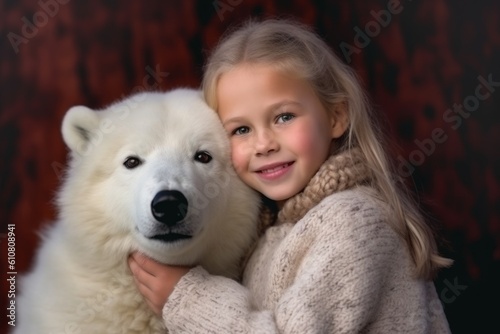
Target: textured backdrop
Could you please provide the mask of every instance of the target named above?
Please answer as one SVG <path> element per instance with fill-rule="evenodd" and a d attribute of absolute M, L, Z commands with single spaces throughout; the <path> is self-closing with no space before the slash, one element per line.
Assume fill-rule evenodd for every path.
<path fill-rule="evenodd" d="M 55 0 L 25 1 L 1 0 L 0 6 L 0 211 L 2 219 L 0 234 L 1 292 L 0 333 L 7 328 L 10 285 L 8 281 L 8 228 L 14 231 L 16 240 L 15 269 L 19 274 L 30 266 L 39 240 L 36 232 L 54 218 L 53 196 L 58 187 L 67 152 L 61 139 L 60 124 L 65 111 L 76 103 L 98 108 L 139 89 L 167 89 L 179 86 L 195 87 L 199 84 L 206 55 L 226 28 L 250 17 L 290 16 L 311 25 L 345 61 L 355 68 L 393 139 L 393 149 L 400 171 L 415 188 L 429 218 L 448 242 L 441 245 L 443 252 L 455 260 L 454 267 L 442 271 L 436 281 L 437 289 L 454 333 L 475 333 L 500 332 L 497 324 L 500 275 L 500 114 L 500 4 L 495 1 L 390 0 L 328 1 L 262 1 L 257 0 L 185 1 L 139 1 Z M 485 304 L 489 299 L 496 306 L 488 309 Z"/>

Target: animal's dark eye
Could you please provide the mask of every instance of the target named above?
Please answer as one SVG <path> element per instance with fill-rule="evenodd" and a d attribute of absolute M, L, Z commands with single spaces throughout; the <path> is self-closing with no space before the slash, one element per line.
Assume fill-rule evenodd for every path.
<path fill-rule="evenodd" d="M 129 156 L 131 157 L 127 157 L 123 164 L 127 169 L 132 169 L 137 167 L 142 164 L 142 162 L 140 158 L 133 156 Z"/>
<path fill-rule="evenodd" d="M 199 162 L 204 164 L 209 163 L 212 159 L 212 157 L 208 152 L 204 151 L 199 151 L 195 153 L 194 159 Z"/>

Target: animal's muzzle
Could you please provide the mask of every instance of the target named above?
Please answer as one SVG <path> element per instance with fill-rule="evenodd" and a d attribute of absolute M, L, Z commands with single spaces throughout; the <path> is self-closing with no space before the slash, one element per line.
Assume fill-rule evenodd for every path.
<path fill-rule="evenodd" d="M 185 196 L 180 192 L 176 190 L 164 190 L 157 193 L 153 199 L 151 203 L 151 207 L 152 213 L 155 219 L 160 222 L 169 226 L 173 226 L 177 223 L 181 221 L 186 217 L 188 209 L 188 202 Z"/>

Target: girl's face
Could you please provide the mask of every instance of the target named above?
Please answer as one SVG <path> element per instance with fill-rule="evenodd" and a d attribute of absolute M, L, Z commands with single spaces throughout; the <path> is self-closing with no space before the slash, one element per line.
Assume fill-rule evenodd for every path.
<path fill-rule="evenodd" d="M 327 112 L 307 82 L 267 65 L 242 64 L 221 76 L 217 85 L 218 114 L 230 137 L 232 149 L 232 159 L 236 172 L 244 182 L 267 197 L 278 202 L 292 197 L 304 188 L 329 155 L 332 139 L 341 136 L 347 127 L 347 119 L 345 109 L 340 105 L 333 111 Z"/>

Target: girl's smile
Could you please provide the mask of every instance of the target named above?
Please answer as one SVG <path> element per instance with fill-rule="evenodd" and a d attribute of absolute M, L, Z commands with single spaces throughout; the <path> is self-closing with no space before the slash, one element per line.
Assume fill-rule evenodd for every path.
<path fill-rule="evenodd" d="M 284 176 L 288 174 L 294 163 L 294 161 L 290 161 L 292 162 L 287 162 L 283 163 L 281 162 L 268 165 L 262 167 L 257 169 L 256 173 L 265 181 L 272 181 L 277 180 Z"/>

